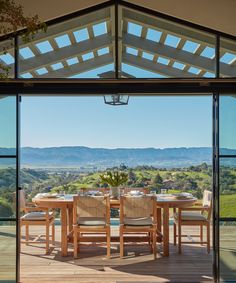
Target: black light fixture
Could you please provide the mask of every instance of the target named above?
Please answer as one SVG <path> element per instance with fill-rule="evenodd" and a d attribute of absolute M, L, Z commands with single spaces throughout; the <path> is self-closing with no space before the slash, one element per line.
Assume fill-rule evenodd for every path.
<path fill-rule="evenodd" d="M 129 96 L 128 95 L 112 94 L 110 95 L 106 95 L 104 96 L 104 100 L 105 104 L 110 104 L 108 105 L 116 106 L 127 105 L 129 100 Z"/>

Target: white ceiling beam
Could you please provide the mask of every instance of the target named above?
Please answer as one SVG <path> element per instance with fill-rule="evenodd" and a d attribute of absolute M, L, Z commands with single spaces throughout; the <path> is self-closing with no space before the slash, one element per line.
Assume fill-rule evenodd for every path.
<path fill-rule="evenodd" d="M 123 34 L 123 43 L 126 45 L 154 54 L 158 54 L 165 57 L 176 60 L 176 61 L 205 70 L 214 73 L 215 67 L 215 60 L 213 60 L 197 55 L 191 53 L 183 50 L 179 50 L 175 48 L 159 43 L 158 43 L 129 34 Z M 229 66 L 228 64 L 222 63 L 221 66 L 221 73 L 227 76 L 232 76 L 232 73 L 236 71 L 234 66 Z"/>
<path fill-rule="evenodd" d="M 34 37 L 34 40 L 30 43 L 35 43 L 40 41 L 44 41 L 58 36 L 59 35 L 78 30 L 83 28 L 87 28 L 89 25 L 93 25 L 99 22 L 103 21 L 107 21 L 110 17 L 110 12 L 108 7 L 107 9 L 103 9 L 96 11 L 96 12 L 85 15 L 66 21 L 61 22 L 48 27 L 46 33 L 45 32 L 41 32 L 37 33 Z M 27 42 L 26 44 L 20 39 L 19 41 L 20 47 L 24 47 L 28 46 Z"/>
<path fill-rule="evenodd" d="M 102 48 L 107 46 L 111 44 L 112 43 L 111 38 L 111 37 L 106 34 L 104 35 L 98 36 L 92 39 L 89 39 L 76 44 L 57 49 L 47 53 L 24 60 L 20 60 L 19 68 L 21 73 L 28 72 L 35 69 L 64 60 L 68 59 L 69 58 L 90 52 L 94 50 Z"/>
<path fill-rule="evenodd" d="M 95 58 L 97 59 L 92 59 L 79 63 L 54 71 L 48 73 L 43 75 L 37 76 L 39 78 L 67 78 L 72 76 L 78 74 L 92 70 L 109 64 L 114 63 L 114 59 L 112 55 L 110 54 L 99 56 Z"/>
<path fill-rule="evenodd" d="M 198 42 L 200 43 L 200 42 L 204 44 L 215 45 L 215 36 L 213 35 L 200 30 L 191 28 L 184 25 L 181 25 L 175 22 L 170 21 L 160 18 L 149 15 L 142 14 L 142 13 L 124 8 L 123 11 L 123 18 L 127 21 L 135 22 L 135 23 L 151 28 L 166 32 L 170 34 L 172 34 L 182 38 L 189 39 L 193 39 Z"/>
<path fill-rule="evenodd" d="M 170 67 L 170 66 L 157 63 L 155 63 L 152 61 L 126 53 L 124 54 L 123 55 L 123 63 L 125 63 L 142 69 L 155 73 L 170 77 L 180 77 L 184 78 L 189 77 L 197 77 L 197 75 L 188 73 L 175 68 Z"/>
<path fill-rule="evenodd" d="M 137 11 L 129 10 L 131 9 L 123 8 L 123 19 L 126 21 L 131 21 L 144 26 L 151 28 L 156 29 L 163 32 L 167 32 L 174 35 L 187 40 L 192 40 L 205 46 L 210 46 L 214 48 L 216 44 L 216 35 L 197 29 L 192 28 L 185 25 L 178 24 L 178 23 L 149 15 L 148 16 Z M 236 53 L 236 45 L 235 41 L 223 40 L 220 45 L 225 51 Z"/>

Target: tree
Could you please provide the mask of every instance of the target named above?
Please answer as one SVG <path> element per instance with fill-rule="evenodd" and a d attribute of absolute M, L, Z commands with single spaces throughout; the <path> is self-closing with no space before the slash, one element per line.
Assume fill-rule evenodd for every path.
<path fill-rule="evenodd" d="M 5 200 L 0 198 L 0 213 L 1 217 L 9 217 L 13 215 L 13 211 L 11 205 Z"/>
<path fill-rule="evenodd" d="M 137 176 L 136 175 L 132 169 L 131 168 L 128 172 L 128 183 L 126 184 L 130 185 L 135 184 L 137 180 Z"/>
<path fill-rule="evenodd" d="M 31 17 L 24 16 L 23 8 L 20 4 L 16 4 L 14 0 L 0 0 L 0 34 L 3 35 L 10 34 L 9 38 L 11 39 L 15 36 L 17 31 L 24 28 L 26 29 L 22 35 L 22 40 L 25 42 L 29 42 L 40 29 L 46 31 L 46 24 L 39 21 L 38 14 Z M 0 61 L 0 78 L 7 78 L 9 74 L 10 68 L 2 63 Z M 0 52 L 6 53 L 7 49 L 12 46 L 5 46 Z"/>
<path fill-rule="evenodd" d="M 163 185 L 163 180 L 158 171 L 157 173 L 153 179 L 153 186 L 155 186 L 158 190 L 159 191 Z"/>

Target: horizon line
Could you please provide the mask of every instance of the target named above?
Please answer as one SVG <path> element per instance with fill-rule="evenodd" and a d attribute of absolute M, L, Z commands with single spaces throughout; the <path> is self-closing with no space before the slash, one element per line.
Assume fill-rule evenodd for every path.
<path fill-rule="evenodd" d="M 187 146 L 169 147 L 152 147 L 154 146 L 146 147 L 94 147 L 82 145 L 64 145 L 60 146 L 56 146 L 42 147 L 26 146 L 22 146 L 19 148 L 25 148 L 42 149 L 60 148 L 74 148 L 79 147 L 93 149 L 162 149 L 160 150 L 167 149 L 185 149 L 202 148 L 212 148 L 212 146 Z"/>

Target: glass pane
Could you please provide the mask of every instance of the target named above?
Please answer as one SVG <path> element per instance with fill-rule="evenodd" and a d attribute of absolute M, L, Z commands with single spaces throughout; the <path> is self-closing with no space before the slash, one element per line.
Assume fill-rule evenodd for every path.
<path fill-rule="evenodd" d="M 215 77 L 215 36 L 211 34 L 195 29 L 143 13 L 124 7 L 120 7 L 120 23 L 119 36 L 122 37 L 122 43 L 119 47 L 119 54 L 122 58 L 120 62 L 121 77 L 155 78 L 200 77 Z"/>
<path fill-rule="evenodd" d="M 219 134 L 220 136 L 220 154 L 235 155 L 236 155 L 236 95 L 225 96 L 221 95 L 220 98 L 219 120 L 220 126 Z"/>
<path fill-rule="evenodd" d="M 16 181 L 16 159 L 4 158 L 0 159 L 0 218 L 8 218 L 15 217 L 15 203 Z"/>
<path fill-rule="evenodd" d="M 236 217 L 236 158 L 221 158 L 220 161 L 220 217 Z"/>
<path fill-rule="evenodd" d="M 220 278 L 221 282 L 235 282 L 236 274 L 236 222 L 221 222 L 220 225 Z"/>
<path fill-rule="evenodd" d="M 220 76 L 223 77 L 236 77 L 236 41 L 229 40 L 225 38 L 221 38 L 220 45 Z"/>
<path fill-rule="evenodd" d="M 14 96 L 6 96 L 0 95 L 0 156 L 3 155 L 15 155 L 16 151 L 16 97 Z"/>
<path fill-rule="evenodd" d="M 0 78 L 6 78 L 6 77 L 10 78 L 14 78 L 14 65 L 15 61 L 14 56 L 14 50 L 13 41 L 11 40 L 6 40 L 1 42 L 0 43 Z"/>
<path fill-rule="evenodd" d="M 16 225 L 15 221 L 7 221 L 9 222 L 4 221 L 0 221 L 0 282 L 5 282 L 9 283 L 12 282 L 16 282 Z"/>
<path fill-rule="evenodd" d="M 112 18 L 114 6 L 103 9 L 47 27 L 47 32 L 41 32 L 35 36 L 34 40 L 29 43 L 25 43 L 20 38 L 20 47 L 19 51 L 20 61 L 19 63 L 20 77 L 29 79 L 32 78 L 108 78 L 114 76 L 114 56 L 113 52 L 114 38 L 114 29 L 111 23 L 115 21 Z"/>

